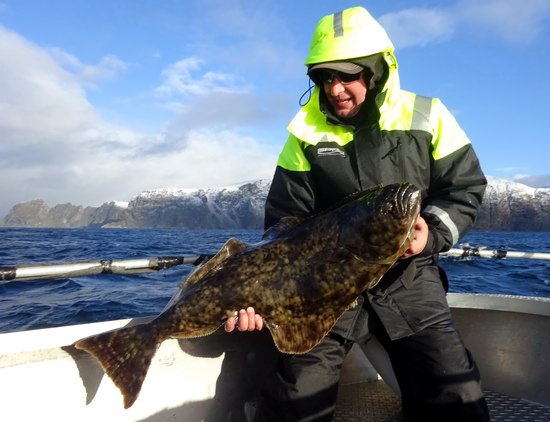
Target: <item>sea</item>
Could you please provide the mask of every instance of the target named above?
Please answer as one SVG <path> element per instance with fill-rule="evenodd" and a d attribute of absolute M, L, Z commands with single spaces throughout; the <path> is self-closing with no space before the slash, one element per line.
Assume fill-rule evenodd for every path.
<path fill-rule="evenodd" d="M 181 281 L 193 268 L 189 263 L 160 271 L 142 274 L 120 275 L 104 274 L 61 279 L 26 281 L 0 281 L 0 333 L 70 325 L 158 314 L 176 292 Z M 208 254 L 215 253 L 231 236 L 249 244 L 260 241 L 262 232 L 257 230 L 123 229 L 0 228 L 0 267 L 20 266 L 27 264 L 46 264 L 111 259 L 128 259 Z M 550 260 L 515 258 L 500 259 L 476 257 L 461 258 L 442 256 L 439 263 L 448 273 L 451 292 L 482 293 L 550 297 Z M 497 250 L 550 253 L 550 232 L 471 232 L 461 240 L 460 245 Z"/>

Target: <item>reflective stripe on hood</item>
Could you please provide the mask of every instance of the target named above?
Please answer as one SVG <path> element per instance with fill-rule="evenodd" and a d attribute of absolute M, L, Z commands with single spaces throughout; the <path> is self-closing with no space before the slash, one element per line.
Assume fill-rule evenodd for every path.
<path fill-rule="evenodd" d="M 397 60 L 394 55 L 394 46 L 383 27 L 373 18 L 367 10 L 362 7 L 354 7 L 326 16 L 320 19 L 315 29 L 310 46 L 310 50 L 305 62 L 307 66 L 318 63 L 347 60 L 354 62 L 353 60 L 376 54 L 382 54 L 389 70 L 389 75 L 386 83 L 382 91 L 377 97 L 377 104 L 381 112 L 393 102 L 400 88 Z"/>
<path fill-rule="evenodd" d="M 309 54 L 305 62 L 306 65 L 331 61 L 346 60 L 351 58 L 362 57 L 388 51 L 393 52 L 394 48 L 392 43 L 382 26 L 371 16 L 367 10 L 361 7 L 353 7 L 334 14 L 323 17 L 316 26 L 311 42 Z"/>

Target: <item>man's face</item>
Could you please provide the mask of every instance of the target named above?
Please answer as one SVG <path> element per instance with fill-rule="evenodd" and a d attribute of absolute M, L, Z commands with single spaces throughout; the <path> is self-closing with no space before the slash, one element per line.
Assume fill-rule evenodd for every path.
<path fill-rule="evenodd" d="M 367 90 L 367 85 L 363 73 L 362 71 L 359 78 L 350 82 L 344 82 L 336 75 L 331 79 L 323 81 L 322 85 L 328 101 L 336 115 L 341 118 L 350 118 L 356 116 L 366 98 Z"/>

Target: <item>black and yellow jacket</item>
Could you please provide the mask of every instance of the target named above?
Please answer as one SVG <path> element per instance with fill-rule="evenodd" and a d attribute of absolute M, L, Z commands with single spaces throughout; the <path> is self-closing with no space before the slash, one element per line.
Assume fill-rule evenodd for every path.
<path fill-rule="evenodd" d="M 365 56 L 378 55 L 384 60 L 385 73 L 376 88 L 369 92 L 358 116 L 349 121 L 340 121 L 332 114 L 321 90 L 316 86 L 308 103 L 302 107 L 288 126 L 289 136 L 280 155 L 266 204 L 266 229 L 285 216 L 306 216 L 314 214 L 355 192 L 377 185 L 406 181 L 415 184 L 422 192 L 422 214 L 429 226 L 429 238 L 425 251 L 419 256 L 400 263 L 401 269 L 391 272 L 377 290 L 369 293 L 369 299 L 393 339 L 418 331 L 434 319 L 429 316 L 407 315 L 406 304 L 400 306 L 399 294 L 391 291 L 401 290 L 393 282 L 399 278 L 408 290 L 412 287 L 412 280 L 429 273 L 431 278 L 440 281 L 440 272 L 436 266 L 436 254 L 450 248 L 472 227 L 484 193 L 486 181 L 470 141 L 455 119 L 439 99 L 421 96 L 400 89 L 397 63 L 391 42 L 384 31 L 365 9 L 357 7 L 329 16 L 320 21 L 314 34 L 307 65 L 336 60 L 354 60 Z"/>

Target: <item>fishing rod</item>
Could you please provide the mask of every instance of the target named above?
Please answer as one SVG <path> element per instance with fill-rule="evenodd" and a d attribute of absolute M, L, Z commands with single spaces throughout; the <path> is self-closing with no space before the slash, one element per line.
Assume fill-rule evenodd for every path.
<path fill-rule="evenodd" d="M 110 274 L 136 274 L 163 270 L 174 266 L 187 264 L 198 265 L 211 257 L 211 254 L 171 256 L 149 258 L 120 260 L 107 260 L 85 261 L 66 263 L 51 263 L 10 266 L 0 266 L 0 281 L 22 281 L 77 277 L 89 275 Z M 439 255 L 446 256 L 451 256 L 463 258 L 468 257 L 499 258 L 518 258 L 550 260 L 550 253 L 510 251 L 502 250 L 488 250 L 463 244 L 460 248 L 454 248 Z"/>
<path fill-rule="evenodd" d="M 84 261 L 68 263 L 54 263 L 34 264 L 11 266 L 0 266 L 0 281 L 21 281 L 76 277 L 89 275 L 108 274 L 136 274 L 163 270 L 178 265 L 189 264 L 198 265 L 213 255 L 198 255 L 170 256 L 137 259 Z"/>
<path fill-rule="evenodd" d="M 535 259 L 550 260 L 550 253 L 534 252 L 510 251 L 498 249 L 492 250 L 488 250 L 482 247 L 480 248 L 467 245 L 464 245 L 459 248 L 454 248 L 439 254 L 443 256 L 452 256 L 464 258 L 469 257 L 498 258 L 498 259 L 507 258 L 516 258 Z"/>

